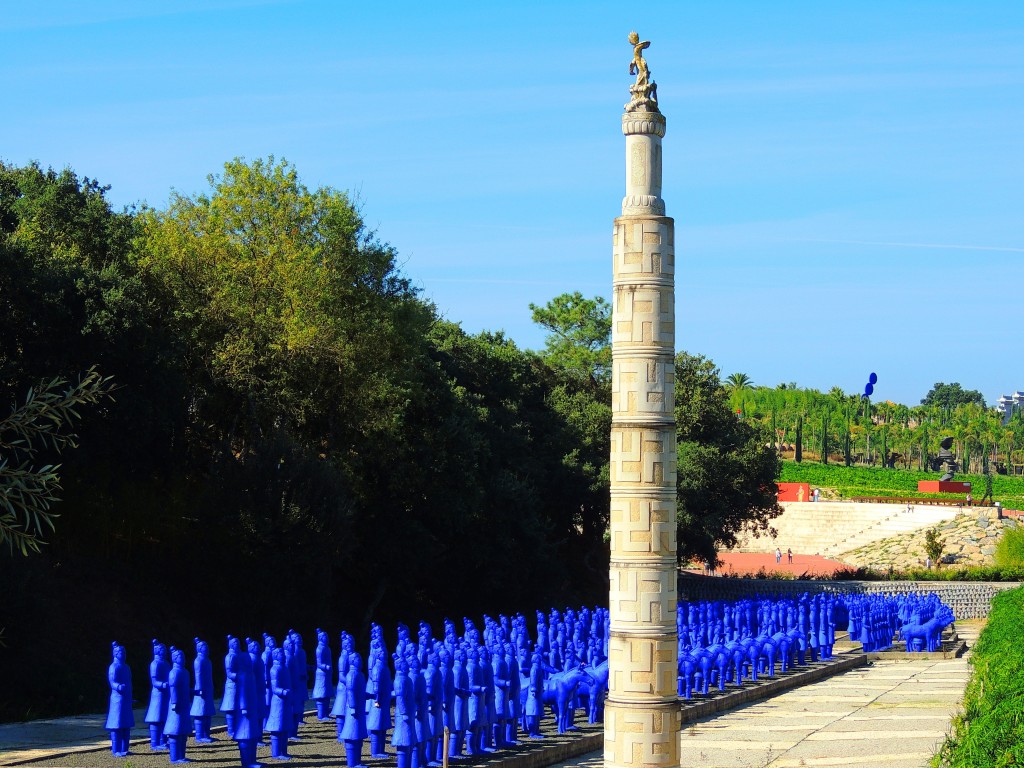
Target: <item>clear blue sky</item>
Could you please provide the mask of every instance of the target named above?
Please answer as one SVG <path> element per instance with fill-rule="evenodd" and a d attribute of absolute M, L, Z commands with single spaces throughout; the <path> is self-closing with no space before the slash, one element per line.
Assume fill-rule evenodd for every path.
<path fill-rule="evenodd" d="M 308 186 L 328 185 L 358 193 L 367 222 L 400 251 L 403 269 L 444 314 L 470 331 L 503 329 L 523 347 L 542 347 L 543 335 L 530 321 L 528 305 L 571 290 L 610 298 L 611 229 L 623 192 L 623 143 L 618 119 L 628 95 L 629 30 L 653 41 L 647 55 L 667 121 L 664 198 L 677 230 L 678 347 L 713 358 L 724 374 L 743 371 L 756 382 L 860 391 L 870 371 L 877 372 L 876 398 L 915 404 L 936 381 L 957 381 L 989 400 L 1024 386 L 1021 280 L 1024 260 L 1024 1 L 824 2 L 349 2 L 340 0 L 14 3 L 0 1 L 0 76 L 5 85 L 0 159 L 66 167 L 109 184 L 116 206 L 141 200 L 163 206 L 171 189 L 194 194 L 229 158 L 274 155 L 293 161 Z"/>

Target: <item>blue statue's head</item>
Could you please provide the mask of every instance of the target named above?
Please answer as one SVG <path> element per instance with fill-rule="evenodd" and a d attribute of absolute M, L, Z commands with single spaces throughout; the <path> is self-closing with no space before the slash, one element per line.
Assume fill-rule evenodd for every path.
<path fill-rule="evenodd" d="M 154 659 L 158 659 L 162 660 L 166 659 L 167 650 L 165 646 L 156 639 L 153 639 L 152 642 Z"/>
<path fill-rule="evenodd" d="M 228 647 L 230 651 L 236 652 L 240 650 L 240 646 L 239 639 L 229 634 L 227 637 Z"/>
<path fill-rule="evenodd" d="M 171 659 L 175 667 L 181 668 L 184 664 L 185 660 L 185 655 L 183 651 L 172 646 L 170 650 L 171 655 Z"/>
<path fill-rule="evenodd" d="M 116 641 L 112 641 L 112 655 L 113 659 L 119 661 L 123 662 L 125 658 L 125 648 Z"/>

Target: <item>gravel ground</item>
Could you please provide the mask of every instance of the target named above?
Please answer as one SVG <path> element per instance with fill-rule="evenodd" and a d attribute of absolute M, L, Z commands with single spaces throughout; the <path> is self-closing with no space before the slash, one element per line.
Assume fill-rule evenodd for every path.
<path fill-rule="evenodd" d="M 269 746 L 258 749 L 258 760 L 268 766 L 287 764 L 291 768 L 310 768 L 322 766 L 345 767 L 344 746 L 336 741 L 336 726 L 334 721 L 322 722 L 307 714 L 305 724 L 300 727 L 301 741 L 289 743 L 288 749 L 291 760 L 287 763 L 271 759 Z M 108 749 L 79 752 L 23 763 L 30 768 L 38 766 L 59 766 L 63 768 L 167 768 L 170 764 L 167 752 L 152 753 L 146 740 L 146 744 L 133 744 L 128 758 L 114 758 Z M 217 740 L 210 744 L 195 744 L 193 739 L 189 740 L 186 756 L 196 768 L 239 768 L 239 754 L 236 743 L 228 739 L 222 730 L 211 735 Z M 541 740 L 522 739 L 522 745 L 474 760 L 464 759 L 451 764 L 461 766 L 496 764 L 506 757 L 567 738 L 576 738 L 575 734 L 559 737 L 554 731 L 554 719 L 547 715 L 542 723 L 542 731 L 548 738 Z M 369 768 L 393 768 L 396 764 L 394 748 L 387 744 L 388 758 L 372 759 L 369 755 L 369 740 L 364 743 L 363 762 Z M 577 724 L 584 734 L 599 732 L 603 725 L 587 726 L 585 715 L 581 721 L 577 713 Z M 138 728 L 133 731 L 133 736 L 142 735 Z"/>

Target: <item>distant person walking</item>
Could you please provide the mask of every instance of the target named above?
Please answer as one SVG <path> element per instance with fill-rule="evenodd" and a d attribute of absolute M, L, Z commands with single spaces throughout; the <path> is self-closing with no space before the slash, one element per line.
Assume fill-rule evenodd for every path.
<path fill-rule="evenodd" d="M 793 562 L 793 553 L 791 548 L 787 548 L 787 560 L 788 564 L 792 564 Z"/>
<path fill-rule="evenodd" d="M 777 547 L 775 555 L 776 559 L 776 563 L 779 564 L 781 563 L 782 554 L 781 549 Z"/>

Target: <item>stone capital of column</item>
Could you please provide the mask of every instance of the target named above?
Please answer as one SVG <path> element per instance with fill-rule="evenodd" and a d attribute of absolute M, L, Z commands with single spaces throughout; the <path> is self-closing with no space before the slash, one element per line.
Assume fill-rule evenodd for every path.
<path fill-rule="evenodd" d="M 640 134 L 645 135 L 655 135 L 659 137 L 664 137 L 666 130 L 666 119 L 661 113 L 645 112 L 627 112 L 622 115 L 622 133 L 627 136 Z"/>

